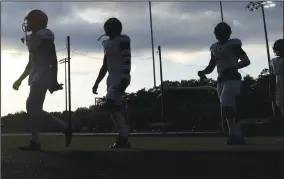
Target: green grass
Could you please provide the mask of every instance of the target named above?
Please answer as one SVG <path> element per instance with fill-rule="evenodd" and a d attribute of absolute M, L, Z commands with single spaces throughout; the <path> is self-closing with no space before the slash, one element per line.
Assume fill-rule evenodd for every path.
<path fill-rule="evenodd" d="M 228 146 L 224 145 L 225 137 L 130 137 L 131 144 L 133 149 L 144 150 L 173 150 L 184 151 L 199 150 L 203 151 L 210 150 L 216 151 L 221 150 L 283 150 L 283 143 L 279 142 L 280 138 L 273 137 L 269 138 L 265 138 L 255 137 L 246 138 L 248 145 L 244 146 Z M 109 145 L 111 145 L 116 138 L 113 136 L 74 136 L 71 146 L 69 148 L 65 148 L 64 144 L 65 140 L 64 136 L 41 136 L 40 138 L 42 145 L 43 150 L 50 150 L 54 151 L 63 150 L 81 150 L 85 151 L 92 150 L 113 150 L 109 149 Z M 1 136 L 1 145 L 2 150 L 14 149 L 21 145 L 25 144 L 29 141 L 31 136 Z"/>
<path fill-rule="evenodd" d="M 6 179 L 60 179 L 64 178 L 73 179 L 130 179 L 161 178 L 165 179 L 206 178 L 224 178 L 228 179 L 251 178 L 284 178 L 272 176 L 279 176 L 281 167 L 275 168 L 272 163 L 276 166 L 280 166 L 283 162 L 281 153 L 283 146 L 278 140 L 281 138 L 247 138 L 248 146 L 228 146 L 224 145 L 225 137 L 130 137 L 133 149 L 129 150 L 115 150 L 108 148 L 115 138 L 112 136 L 74 136 L 72 144 L 69 148 L 64 148 L 64 136 L 41 136 L 43 152 L 29 152 L 17 150 L 18 146 L 25 144 L 30 140 L 30 136 L 2 136 L 1 139 L 2 148 L 1 153 L 1 165 L 2 173 L 1 178 Z M 249 152 L 222 152 L 225 151 L 236 151 L 242 151 L 249 150 Z M 234 178 L 228 178 L 228 173 L 233 174 Z M 255 152 L 258 150 L 262 150 L 262 152 Z"/>

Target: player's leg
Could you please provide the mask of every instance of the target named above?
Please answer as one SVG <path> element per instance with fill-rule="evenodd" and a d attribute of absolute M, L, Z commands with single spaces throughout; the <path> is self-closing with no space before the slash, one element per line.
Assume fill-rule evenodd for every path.
<path fill-rule="evenodd" d="M 226 121 L 226 117 L 224 109 L 222 107 L 222 103 L 221 106 L 221 121 L 219 123 L 220 126 L 225 133 L 226 131 L 227 133 L 228 129 Z M 217 91 L 220 102 L 221 104 L 221 98 L 223 90 L 224 84 L 224 82 L 220 83 L 218 83 L 217 86 Z"/>
<path fill-rule="evenodd" d="M 30 87 L 30 92 L 26 102 L 26 108 L 28 117 L 30 121 L 31 125 L 32 138 L 29 144 L 25 146 L 19 147 L 19 149 L 24 150 L 40 150 L 41 148 L 39 140 L 40 120 L 41 120 L 40 116 L 44 101 L 47 89 L 48 88 L 43 88 L 42 85 L 41 85 L 37 83 L 33 83 Z"/>
<path fill-rule="evenodd" d="M 63 121 L 49 113 L 43 110 L 42 111 L 42 118 L 46 120 L 50 120 L 59 125 L 60 127 L 61 125 L 62 133 L 66 134 L 65 135 L 65 146 L 68 147 L 70 145 L 72 138 L 73 133 L 71 128 L 69 128 L 69 126 Z"/>
<path fill-rule="evenodd" d="M 62 121 L 59 119 L 48 113 L 43 110 L 43 104 L 45 99 L 46 91 L 47 93 L 47 88 L 44 84 L 38 83 L 33 83 L 31 86 L 30 91 L 29 98 L 28 96 L 26 107 L 28 116 L 31 121 L 32 127 L 31 125 L 32 133 L 32 139 L 29 145 L 20 148 L 20 149 L 25 150 L 35 150 L 40 149 L 39 135 L 40 125 L 40 120 L 45 119 L 53 120 L 55 122 L 59 124 L 62 128 L 64 132 L 68 132 L 67 129 L 68 126 Z"/>
<path fill-rule="evenodd" d="M 222 107 L 226 116 L 226 118 L 229 130 L 229 138 L 227 142 L 225 143 L 230 144 L 244 144 L 244 140 L 243 135 L 241 128 L 240 123 L 236 123 L 237 114 L 236 107 L 236 97 L 239 95 L 241 87 L 241 81 L 239 80 L 233 80 L 231 81 L 227 81 L 224 85 L 221 97 L 221 101 Z"/>
<path fill-rule="evenodd" d="M 130 144 L 128 140 L 128 127 L 126 124 L 126 120 L 124 114 L 123 116 L 122 107 L 122 98 L 124 93 L 120 92 L 122 91 L 117 90 L 117 88 L 112 86 L 109 86 L 107 96 L 106 94 L 108 108 L 117 131 L 119 135 L 114 145 L 110 146 L 113 148 L 129 148 L 130 146 Z"/>

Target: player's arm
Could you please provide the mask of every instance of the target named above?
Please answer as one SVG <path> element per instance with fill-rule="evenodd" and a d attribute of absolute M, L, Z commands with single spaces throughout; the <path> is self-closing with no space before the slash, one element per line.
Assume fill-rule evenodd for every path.
<path fill-rule="evenodd" d="M 269 79 L 269 96 L 272 104 L 271 108 L 272 106 L 273 115 L 277 115 L 276 113 L 277 109 L 276 96 L 276 76 L 273 69 L 273 65 L 271 63 L 270 67 L 271 65 L 271 69 Z"/>
<path fill-rule="evenodd" d="M 214 55 L 211 51 L 211 58 L 207 67 L 202 71 L 201 71 L 204 75 L 212 73 L 216 66 L 216 60 Z"/>
<path fill-rule="evenodd" d="M 95 83 L 95 86 L 98 86 L 99 84 L 105 76 L 107 72 L 107 60 L 106 55 L 104 55 L 103 64 L 101 68 L 98 76 Z"/>
<path fill-rule="evenodd" d="M 16 90 L 18 90 L 23 80 L 30 74 L 31 68 L 31 54 L 29 54 L 29 61 L 27 65 L 26 66 L 24 71 L 18 79 L 18 80 L 15 81 L 13 85 L 13 89 Z"/>
<path fill-rule="evenodd" d="M 54 43 L 54 39 L 41 39 L 42 44 L 44 49 L 46 53 L 45 53 L 48 57 L 47 59 L 51 60 L 49 61 L 52 71 L 51 69 L 52 73 L 52 79 L 53 83 L 57 83 L 58 66 L 58 62 L 57 58 L 55 45 Z"/>
<path fill-rule="evenodd" d="M 26 66 L 24 71 L 21 75 L 17 81 L 21 81 L 20 82 L 24 80 L 30 73 L 31 69 L 31 54 L 29 54 L 29 60 L 27 65 Z"/>
<path fill-rule="evenodd" d="M 120 48 L 122 52 L 122 59 L 124 64 L 123 67 L 123 73 L 127 75 L 130 74 L 131 68 L 131 50 L 130 39 L 128 38 L 124 39 L 120 42 Z"/>
<path fill-rule="evenodd" d="M 275 101 L 276 93 L 276 78 L 273 68 L 272 64 L 271 66 L 270 64 L 271 68 L 271 72 L 269 78 L 269 89 L 270 97 L 272 101 Z"/>
<path fill-rule="evenodd" d="M 122 53 L 123 68 L 123 72 L 126 76 L 130 75 L 131 67 L 131 47 L 130 38 L 128 37 L 122 40 L 121 39 L 120 45 L 120 49 Z M 120 82 L 119 87 L 118 87 L 121 92 L 125 92 L 125 91 L 129 84 L 129 79 L 127 78 L 122 78 Z"/>
<path fill-rule="evenodd" d="M 239 69 L 246 67 L 250 65 L 250 61 L 246 53 L 242 48 L 241 41 L 240 44 L 235 46 L 234 51 L 236 55 L 240 60 L 237 65 L 236 68 Z"/>

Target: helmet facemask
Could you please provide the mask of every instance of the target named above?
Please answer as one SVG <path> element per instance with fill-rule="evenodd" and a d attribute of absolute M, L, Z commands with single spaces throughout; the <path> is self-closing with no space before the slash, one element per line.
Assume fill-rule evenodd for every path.
<path fill-rule="evenodd" d="M 24 37 L 22 39 L 21 37 L 22 44 L 23 42 L 24 44 L 25 40 L 27 45 L 27 40 L 28 32 L 32 32 L 31 31 L 30 27 L 28 23 L 28 18 L 26 17 L 25 16 L 24 21 L 22 24 L 22 29 L 24 33 Z"/>

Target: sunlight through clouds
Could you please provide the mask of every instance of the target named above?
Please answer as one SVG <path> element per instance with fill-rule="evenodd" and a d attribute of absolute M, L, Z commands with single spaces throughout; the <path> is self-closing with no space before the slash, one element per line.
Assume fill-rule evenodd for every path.
<path fill-rule="evenodd" d="M 74 12 L 83 20 L 89 23 L 102 23 L 102 24 L 109 18 L 110 14 L 109 12 L 98 9 L 92 8 L 86 8 L 86 9 L 82 11 L 81 9 L 76 9 L 78 8 L 74 7 Z M 118 16 L 118 13 L 115 13 L 111 15 Z"/>
<path fill-rule="evenodd" d="M 167 57 L 168 58 L 175 62 L 183 64 L 194 63 L 200 59 L 209 59 L 210 55 L 210 51 L 208 50 L 206 51 L 188 52 L 182 51 L 170 52 L 167 54 L 165 54 Z"/>
<path fill-rule="evenodd" d="M 66 36 L 71 36 L 71 67 L 72 89 L 72 108 L 87 106 L 94 104 L 94 98 L 105 95 L 106 91 L 105 78 L 100 84 L 98 96 L 93 95 L 91 90 L 98 74 L 103 61 L 103 48 L 97 38 L 103 34 L 103 24 L 106 19 L 112 17 L 119 17 L 123 24 L 123 32 L 131 37 L 132 59 L 132 71 L 131 84 L 127 90 L 129 92 L 134 92 L 142 88 L 153 88 L 153 81 L 152 56 L 148 2 L 45 2 L 2 2 L 1 8 L 1 96 L 2 109 L 1 115 L 25 109 L 25 103 L 29 90 L 26 79 L 22 85 L 21 90 L 17 91 L 12 90 L 11 86 L 23 71 L 28 61 L 28 52 L 26 46 L 19 41 L 23 36 L 21 25 L 27 12 L 33 8 L 40 8 L 49 15 L 49 28 L 54 32 L 56 37 L 55 41 L 57 50 L 61 50 L 58 54 L 58 60 L 67 57 L 66 44 Z M 164 80 L 177 80 L 197 78 L 196 72 L 208 64 L 210 57 L 210 45 L 216 41 L 213 32 L 214 26 L 221 21 L 219 2 L 152 2 L 153 31 L 156 71 L 156 78 L 159 79 L 159 59 L 156 53 L 159 44 L 162 49 L 162 53 Z M 224 19 L 232 28 L 232 38 L 238 38 L 242 40 L 244 49 L 251 60 L 251 66 L 247 67 L 243 71 L 253 76 L 258 76 L 260 71 L 267 66 L 267 60 L 263 27 L 261 12 L 248 12 L 245 8 L 246 2 L 223 2 Z M 271 57 L 274 56 L 271 47 L 275 40 L 282 37 L 282 7 L 277 5 L 272 9 L 266 9 L 266 16 Z M 52 95 L 48 94 L 45 106 L 46 111 L 59 111 L 64 109 L 64 91 Z M 60 64 L 58 72 L 58 80 L 64 83 L 64 65 Z M 215 71 L 209 77 L 216 77 Z M 19 101 L 16 105 L 12 104 L 15 100 Z M 11 17 L 13 11 L 13 20 L 6 18 Z"/>

